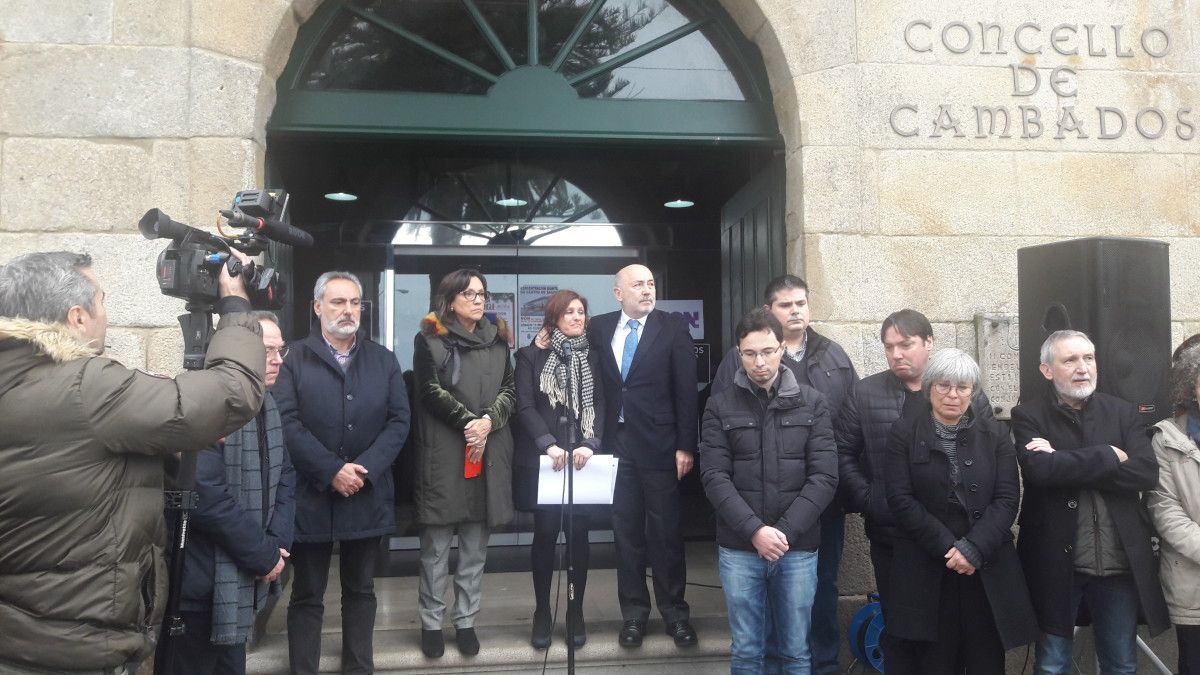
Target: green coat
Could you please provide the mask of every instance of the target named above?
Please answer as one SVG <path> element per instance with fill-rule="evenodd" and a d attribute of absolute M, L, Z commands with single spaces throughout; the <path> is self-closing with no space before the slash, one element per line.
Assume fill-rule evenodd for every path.
<path fill-rule="evenodd" d="M 146 657 L 154 647 L 150 637 L 160 624 L 166 599 L 167 574 L 164 562 L 163 457 L 175 451 L 202 448 L 246 424 L 262 406 L 265 361 L 260 326 L 246 313 L 225 315 L 212 339 L 205 370 L 184 373 L 173 379 L 131 370 L 82 346 L 64 325 L 0 317 L 0 525 L 0 665 L 53 670 L 100 670 Z"/>
<path fill-rule="evenodd" d="M 418 523 L 425 525 L 441 525 L 485 521 L 492 527 L 506 524 L 513 516 L 511 477 L 513 443 L 508 421 L 515 408 L 513 369 L 503 324 L 498 328 L 484 317 L 470 334 L 456 322 L 444 324 L 431 314 L 422 321 L 421 331 L 416 335 L 414 360 L 417 466 L 416 498 Z M 486 414 L 492 419 L 492 431 L 487 441 L 482 476 L 464 479 L 465 445 L 464 430 L 466 424 Z"/>

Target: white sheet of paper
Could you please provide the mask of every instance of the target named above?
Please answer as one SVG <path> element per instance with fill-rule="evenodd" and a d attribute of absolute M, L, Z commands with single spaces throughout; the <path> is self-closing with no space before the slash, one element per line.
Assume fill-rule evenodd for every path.
<path fill-rule="evenodd" d="M 574 504 L 612 504 L 616 478 L 618 461 L 612 454 L 598 454 L 593 456 L 583 468 L 574 472 L 573 487 Z M 552 458 L 542 455 L 540 459 L 538 493 L 537 504 L 563 504 L 566 500 L 566 469 L 557 472 L 553 471 Z"/>

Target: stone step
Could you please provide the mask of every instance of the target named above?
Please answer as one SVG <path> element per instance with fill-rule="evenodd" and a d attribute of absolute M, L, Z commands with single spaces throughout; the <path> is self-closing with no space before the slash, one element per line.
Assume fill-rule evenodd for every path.
<path fill-rule="evenodd" d="M 539 652 L 529 645 L 529 624 L 513 624 L 476 626 L 482 650 L 474 657 L 464 657 L 455 648 L 453 628 L 445 630 L 446 652 L 440 659 L 427 659 L 419 650 L 420 629 L 391 629 L 375 631 L 375 666 L 378 673 L 417 673 L 540 672 L 561 673 L 566 671 L 565 627 L 560 623 L 555 629 L 554 642 L 549 650 Z M 618 646 L 616 637 L 621 625 L 619 621 L 588 622 L 589 643 L 576 651 L 576 671 L 592 673 L 646 673 L 687 672 L 692 675 L 729 672 L 729 626 L 723 617 L 699 617 L 693 622 L 701 638 L 697 647 L 680 650 L 666 634 L 662 621 L 650 620 L 646 638 L 641 648 L 629 649 Z M 264 637 L 248 657 L 247 672 L 254 674 L 281 674 L 287 672 L 287 644 L 285 635 L 273 634 Z M 340 633 L 325 633 L 322 637 L 321 672 L 340 672 Z"/>

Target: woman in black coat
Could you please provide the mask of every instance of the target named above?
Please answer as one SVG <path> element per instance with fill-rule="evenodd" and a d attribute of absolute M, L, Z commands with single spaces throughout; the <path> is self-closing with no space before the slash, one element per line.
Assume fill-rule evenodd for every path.
<path fill-rule="evenodd" d="M 960 349 L 945 349 L 932 356 L 923 377 L 923 389 L 929 401 L 894 423 L 886 452 L 887 498 L 903 536 L 896 542 L 891 575 L 891 593 L 884 608 L 887 633 L 883 645 L 888 674 L 1004 673 L 1004 650 L 1036 641 L 1040 636 L 1010 529 L 1018 512 L 1020 489 L 1015 451 L 1006 428 L 994 419 L 975 418 L 970 411 L 971 399 L 980 393 L 979 366 Z"/>
<path fill-rule="evenodd" d="M 531 345 L 518 350 L 516 367 L 515 480 L 514 498 L 517 509 L 534 512 L 535 532 L 531 552 L 532 571 L 536 604 L 531 640 L 532 647 L 544 649 L 550 645 L 553 622 L 550 601 L 550 588 L 555 565 L 555 549 L 559 531 L 568 527 L 561 506 L 537 505 L 537 491 L 540 455 L 550 456 L 555 471 L 560 471 L 570 462 L 581 469 L 595 452 L 599 451 L 604 408 L 602 389 L 599 384 L 599 355 L 590 349 L 586 334 L 587 302 L 575 291 L 561 290 L 552 295 L 546 304 L 543 328 L 550 336 L 550 346 L 544 349 Z M 590 519 L 596 508 L 576 506 L 570 531 L 575 573 L 575 599 L 569 603 L 575 630 L 571 638 L 577 648 L 587 642 L 581 609 L 587 577 L 589 557 L 588 534 Z M 563 414 L 576 421 L 574 449 L 570 448 L 569 428 L 560 422 Z M 570 389 L 565 377 L 570 368 Z"/>

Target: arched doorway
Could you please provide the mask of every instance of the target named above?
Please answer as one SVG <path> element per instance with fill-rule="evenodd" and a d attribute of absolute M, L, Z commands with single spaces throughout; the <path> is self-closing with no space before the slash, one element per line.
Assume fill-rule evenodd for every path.
<path fill-rule="evenodd" d="M 713 0 L 350 0 L 326 2 L 302 28 L 278 85 L 278 100 L 268 128 L 268 181 L 290 190 L 294 223 L 315 235 L 318 247 L 294 252 L 293 272 L 302 292 L 322 270 L 349 267 L 367 280 L 374 336 L 394 348 L 403 367 L 411 367 L 411 337 L 428 306 L 429 290 L 446 271 L 465 265 L 479 266 L 507 304 L 492 310 L 511 313 L 515 325 L 544 289 L 569 285 L 591 296 L 595 314 L 615 308 L 610 290 L 612 272 L 629 262 L 644 261 L 659 277 L 660 299 L 690 301 L 703 308 L 694 333 L 716 366 L 734 319 L 757 300 L 766 279 L 784 270 L 782 146 L 760 57 Z M 298 291 L 293 314 L 304 329 L 308 294 Z M 689 490 L 701 508 L 706 506 L 696 481 Z M 353 194 L 353 202 L 325 197 Z"/>

